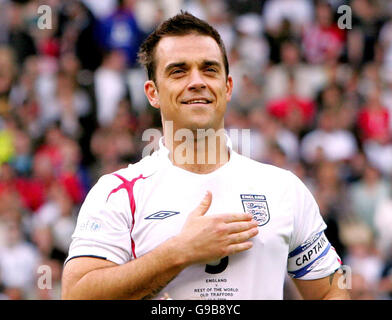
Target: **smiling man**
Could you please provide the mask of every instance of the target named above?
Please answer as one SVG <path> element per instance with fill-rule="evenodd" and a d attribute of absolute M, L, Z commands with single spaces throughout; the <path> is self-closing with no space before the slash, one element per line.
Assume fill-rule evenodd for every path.
<path fill-rule="evenodd" d="M 158 67 L 156 71 L 156 78 L 155 82 L 151 80 L 145 84 L 147 96 L 154 107 L 161 109 L 163 122 L 170 120 L 175 124 L 174 131 L 181 128 L 200 129 L 212 128 L 216 130 L 223 128 L 223 118 L 227 102 L 230 98 L 232 89 L 232 80 L 230 76 L 226 76 L 222 61 L 222 54 L 217 44 L 213 38 L 195 34 L 191 34 L 187 36 L 175 36 L 163 38 L 160 42 L 156 52 Z"/>
<path fill-rule="evenodd" d="M 145 83 L 145 91 L 151 105 L 161 110 L 161 114 L 166 147 L 170 150 L 171 159 L 175 165 L 179 164 L 182 157 L 175 157 L 178 146 L 183 144 L 181 139 L 175 139 L 175 135 L 187 137 L 187 129 L 192 131 L 190 142 L 184 149 L 193 156 L 187 158 L 186 163 L 180 163 L 189 171 L 207 173 L 228 160 L 228 150 L 224 148 L 226 139 L 224 133 L 224 116 L 227 104 L 230 100 L 233 86 L 232 78 L 229 74 L 229 69 L 225 49 L 218 33 L 213 29 L 200 23 L 195 19 L 193 29 L 187 29 L 169 30 L 170 34 L 162 37 L 156 47 L 150 48 L 154 43 L 155 38 L 152 37 L 143 44 L 140 55 L 141 61 L 149 71 L 150 80 Z M 208 135 L 208 139 L 213 140 L 213 147 L 208 148 L 204 147 L 207 140 L 204 136 L 197 140 L 197 131 L 208 130 L 212 135 Z M 163 26 L 160 33 L 164 34 L 167 32 Z M 205 161 L 196 161 L 198 157 Z M 208 157 L 212 159 L 217 161 L 208 161 Z M 191 138 L 195 137 L 196 142 Z M 197 166 L 201 162 L 202 166 Z M 196 27 L 200 28 L 199 32 Z"/>
<path fill-rule="evenodd" d="M 253 161 L 236 153 L 224 131 L 224 114 L 232 93 L 233 84 L 223 43 L 218 33 L 207 23 L 187 13 L 182 13 L 161 24 L 146 40 L 140 48 L 140 61 L 146 67 L 149 79 L 145 84 L 145 92 L 150 104 L 161 111 L 164 137 L 160 141 L 160 149 L 137 163 L 101 178 L 89 193 L 81 209 L 63 274 L 62 295 L 65 299 L 156 299 L 167 297 L 179 299 L 283 299 L 284 278 L 288 271 L 305 299 L 348 299 L 347 291 L 338 287 L 338 277 L 333 276 L 340 265 L 340 259 L 324 234 L 325 224 L 313 197 L 301 181 L 288 171 Z M 186 161 L 179 161 L 177 154 L 188 153 L 188 148 L 193 151 Z M 207 135 L 199 135 L 199 131 L 207 131 Z M 194 161 L 199 159 L 215 161 Z"/>

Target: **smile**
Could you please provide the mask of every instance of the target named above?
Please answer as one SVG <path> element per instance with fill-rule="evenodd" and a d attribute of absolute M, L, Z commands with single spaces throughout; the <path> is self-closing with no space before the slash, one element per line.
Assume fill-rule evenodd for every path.
<path fill-rule="evenodd" d="M 199 99 L 194 99 L 186 101 L 180 102 L 183 104 L 208 104 L 212 102 L 211 100 L 206 99 L 202 98 L 204 99 L 197 98 Z"/>

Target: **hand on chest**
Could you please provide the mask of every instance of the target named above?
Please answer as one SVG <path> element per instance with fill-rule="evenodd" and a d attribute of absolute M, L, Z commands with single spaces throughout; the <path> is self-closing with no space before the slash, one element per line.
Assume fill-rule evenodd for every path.
<path fill-rule="evenodd" d="M 233 183 L 214 181 L 207 182 L 183 184 L 172 184 L 171 188 L 158 185 L 155 189 L 149 193 L 144 192 L 139 196 L 136 207 L 135 222 L 134 228 L 132 233 L 135 240 L 139 245 L 138 249 L 145 253 L 171 237 L 179 234 L 190 212 L 198 206 L 203 197 L 206 190 L 212 191 L 212 203 L 206 214 L 207 215 L 229 213 L 250 213 L 258 223 L 261 232 L 262 242 L 269 240 L 269 226 L 271 223 L 271 217 L 275 206 L 264 192 L 257 191 L 253 186 L 243 185 L 233 182 Z M 276 230 L 278 235 L 280 230 Z"/>

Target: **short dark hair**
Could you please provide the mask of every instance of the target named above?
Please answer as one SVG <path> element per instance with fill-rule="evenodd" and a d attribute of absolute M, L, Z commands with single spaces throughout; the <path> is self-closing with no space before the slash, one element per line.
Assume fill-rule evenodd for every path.
<path fill-rule="evenodd" d="M 223 42 L 219 34 L 216 29 L 206 22 L 185 11 L 181 11 L 180 13 L 169 19 L 161 23 L 145 40 L 140 47 L 138 54 L 139 63 L 145 67 L 149 79 L 155 81 L 156 80 L 155 75 L 156 67 L 155 50 L 157 45 L 162 38 L 166 36 L 185 36 L 193 33 L 212 37 L 217 43 L 222 53 L 224 66 L 227 78 L 229 72 L 229 68 L 226 50 Z"/>

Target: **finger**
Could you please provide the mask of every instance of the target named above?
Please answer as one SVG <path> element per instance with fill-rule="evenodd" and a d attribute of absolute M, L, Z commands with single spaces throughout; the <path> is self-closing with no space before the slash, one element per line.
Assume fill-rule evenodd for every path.
<path fill-rule="evenodd" d="M 247 242 L 236 243 L 238 244 L 233 244 L 229 245 L 227 252 L 228 252 L 228 255 L 232 255 L 240 252 L 248 250 L 253 247 L 253 242 L 251 241 L 245 241 Z"/>
<path fill-rule="evenodd" d="M 250 221 L 254 218 L 253 217 L 251 214 L 247 213 L 224 213 L 226 214 L 222 214 L 221 217 L 225 223 L 229 223 L 243 221 Z"/>
<path fill-rule="evenodd" d="M 259 228 L 255 227 L 248 230 L 242 232 L 234 233 L 229 235 L 229 243 L 232 244 L 236 244 L 244 242 L 257 235 L 258 233 L 258 229 Z"/>
<path fill-rule="evenodd" d="M 191 215 L 196 216 L 201 216 L 205 214 L 207 212 L 210 207 L 212 200 L 212 193 L 209 191 L 207 191 L 203 199 L 198 206 L 198 207 L 191 212 Z"/>
<path fill-rule="evenodd" d="M 228 223 L 227 226 L 228 230 L 228 234 L 237 233 L 249 230 L 258 226 L 258 222 L 252 219 L 251 221 L 245 221 Z"/>

